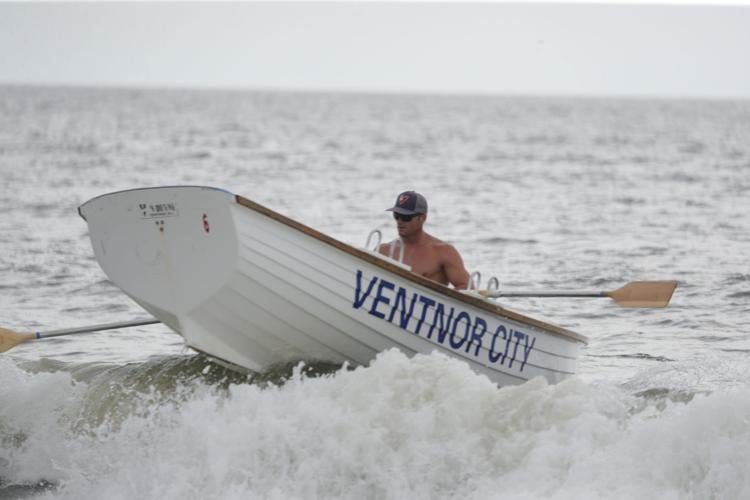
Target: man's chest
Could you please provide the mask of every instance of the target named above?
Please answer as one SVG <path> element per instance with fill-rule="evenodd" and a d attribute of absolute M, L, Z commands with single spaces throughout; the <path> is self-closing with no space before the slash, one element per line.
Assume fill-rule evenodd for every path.
<path fill-rule="evenodd" d="M 433 246 L 416 247 L 408 248 L 405 250 L 404 262 L 411 266 L 413 272 L 425 276 L 433 276 L 442 272 L 442 266 L 439 254 Z"/>

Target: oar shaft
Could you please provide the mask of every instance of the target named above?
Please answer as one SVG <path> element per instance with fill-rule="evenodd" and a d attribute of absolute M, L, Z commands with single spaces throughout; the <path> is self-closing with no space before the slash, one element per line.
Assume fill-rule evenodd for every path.
<path fill-rule="evenodd" d="M 546 291 L 542 292 L 526 291 L 511 291 L 507 292 L 501 291 L 489 291 L 481 293 L 486 297 L 494 298 L 501 297 L 540 297 L 544 298 L 553 297 L 604 297 L 608 296 L 604 292 L 598 291 Z"/>
<path fill-rule="evenodd" d="M 138 320 L 92 325 L 83 327 L 62 329 L 43 332 L 36 332 L 35 337 L 37 339 L 56 337 L 75 334 L 95 332 L 99 331 L 153 324 L 160 323 L 160 321 L 155 319 L 144 319 L 142 320 Z"/>
<path fill-rule="evenodd" d="M 605 297 L 613 299 L 617 304 L 623 307 L 644 307 L 659 308 L 667 306 L 677 285 L 676 281 L 669 280 L 665 281 L 643 281 L 631 282 L 616 290 L 610 291 L 497 291 L 482 290 L 478 292 L 483 296 L 491 298 L 506 297 L 593 297 L 598 298 Z"/>

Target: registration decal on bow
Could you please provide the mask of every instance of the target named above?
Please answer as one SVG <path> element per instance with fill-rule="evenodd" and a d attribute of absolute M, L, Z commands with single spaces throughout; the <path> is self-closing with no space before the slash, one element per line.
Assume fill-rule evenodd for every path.
<path fill-rule="evenodd" d="M 138 206 L 140 218 L 145 219 L 157 218 L 174 217 L 178 216 L 179 212 L 175 202 L 166 202 L 164 203 L 154 203 L 156 204 L 139 203 Z"/>

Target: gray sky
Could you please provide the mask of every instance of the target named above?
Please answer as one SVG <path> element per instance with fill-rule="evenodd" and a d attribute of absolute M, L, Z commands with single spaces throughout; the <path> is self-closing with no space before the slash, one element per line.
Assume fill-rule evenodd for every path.
<path fill-rule="evenodd" d="M 409 92 L 728 97 L 750 98 L 750 5 L 657 5 L 458 3 L 194 3 L 0 4 L 0 83 L 30 83 L 141 86 L 166 86 Z"/>

